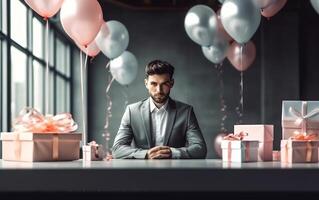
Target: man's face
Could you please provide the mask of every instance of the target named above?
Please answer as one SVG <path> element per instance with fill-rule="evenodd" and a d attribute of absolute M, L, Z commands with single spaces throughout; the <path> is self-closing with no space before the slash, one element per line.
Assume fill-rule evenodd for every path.
<path fill-rule="evenodd" d="M 148 90 L 151 97 L 155 102 L 159 104 L 163 104 L 168 98 L 170 93 L 170 91 L 174 84 L 174 80 L 170 78 L 169 74 L 156 74 L 154 75 L 149 75 L 148 78 L 145 79 L 145 85 Z"/>

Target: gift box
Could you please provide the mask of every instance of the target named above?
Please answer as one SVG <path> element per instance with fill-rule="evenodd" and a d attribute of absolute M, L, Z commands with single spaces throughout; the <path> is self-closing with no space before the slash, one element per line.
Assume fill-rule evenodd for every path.
<path fill-rule="evenodd" d="M 29 162 L 40 161 L 68 161 L 75 160 L 79 159 L 80 147 L 80 143 L 82 135 L 77 133 L 49 133 L 17 132 L 2 132 L 0 137 L 2 141 L 2 159 L 8 161 L 25 161 Z"/>
<path fill-rule="evenodd" d="M 257 140 L 251 141 L 246 140 L 242 140 L 243 138 L 242 133 L 238 134 L 232 134 L 225 136 L 221 143 L 222 153 L 222 159 L 223 161 L 232 162 L 256 162 L 258 159 L 258 146 L 259 142 Z"/>
<path fill-rule="evenodd" d="M 234 128 L 234 134 L 237 134 L 241 132 L 247 133 L 243 140 L 255 140 L 259 141 L 258 154 L 258 160 L 261 161 L 270 161 L 272 160 L 273 140 L 274 136 L 273 131 L 273 125 L 261 125 L 263 124 L 257 125 L 258 124 L 254 125 L 235 125 Z"/>
<path fill-rule="evenodd" d="M 281 140 L 281 162 L 284 163 L 313 163 L 318 162 L 318 149 L 319 141 L 317 140 L 307 140 L 309 141 L 303 140 L 305 141 L 292 140 L 288 139 L 290 140 Z"/>
<path fill-rule="evenodd" d="M 106 155 L 103 149 L 103 146 L 98 144 L 94 141 L 93 141 L 86 145 L 82 146 L 83 154 L 83 161 L 99 161 L 104 159 Z"/>
<path fill-rule="evenodd" d="M 319 101 L 283 101 L 282 106 L 282 139 L 285 140 L 294 135 L 299 134 L 311 134 L 319 132 Z"/>

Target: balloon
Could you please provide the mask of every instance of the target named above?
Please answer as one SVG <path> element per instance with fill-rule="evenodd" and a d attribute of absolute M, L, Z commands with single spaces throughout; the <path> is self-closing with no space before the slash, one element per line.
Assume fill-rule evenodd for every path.
<path fill-rule="evenodd" d="M 187 12 L 184 22 L 184 26 L 187 33 L 190 38 L 195 42 L 202 46 L 208 46 L 212 44 L 213 43 L 213 39 L 215 36 L 217 32 L 217 17 L 214 11 L 209 7 L 205 5 L 197 5 L 193 7 Z"/>
<path fill-rule="evenodd" d="M 55 15 L 59 10 L 60 9 L 63 2 L 63 0 L 25 0 L 25 1 L 29 7 L 30 7 L 41 16 L 45 18 L 49 18 Z"/>
<path fill-rule="evenodd" d="M 83 46 L 87 46 L 93 41 L 98 33 L 103 22 L 103 15 L 101 7 L 96 0 L 65 0 L 62 5 L 60 13 L 60 18 L 63 28 L 68 35 L 79 44 Z"/>
<path fill-rule="evenodd" d="M 216 153 L 218 158 L 222 158 L 222 153 L 221 144 L 223 137 L 227 135 L 228 134 L 222 133 L 221 133 L 217 135 L 214 140 L 214 147 L 215 153 Z"/>
<path fill-rule="evenodd" d="M 137 75 L 138 65 L 136 57 L 131 53 L 128 51 L 124 51 L 120 56 L 110 61 L 110 71 L 112 75 L 115 79 L 118 82 L 122 85 L 127 85 L 131 83 L 136 77 Z"/>
<path fill-rule="evenodd" d="M 226 39 L 230 42 L 232 42 L 234 40 L 225 30 L 222 24 L 220 14 L 220 9 L 216 12 L 217 16 L 218 28 L 218 33 L 221 33 L 224 37 Z"/>
<path fill-rule="evenodd" d="M 202 49 L 202 51 L 205 57 L 210 61 L 216 64 L 220 63 L 223 61 L 227 54 L 227 52 L 229 45 L 228 41 L 221 35 L 216 35 L 218 36 L 214 38 L 214 44 L 208 47 L 203 46 Z"/>
<path fill-rule="evenodd" d="M 252 1 L 255 5 L 258 9 L 259 8 L 263 9 L 269 6 L 274 3 L 275 3 L 276 0 L 252 0 Z"/>
<path fill-rule="evenodd" d="M 317 0 L 310 0 L 310 2 L 313 7 L 318 14 L 319 14 L 319 1 Z"/>
<path fill-rule="evenodd" d="M 85 47 L 81 45 L 76 43 L 77 46 L 85 53 L 89 56 L 94 57 L 98 54 L 99 54 L 100 50 L 97 45 L 95 41 L 93 40 L 89 45 L 88 44 L 86 49 Z"/>
<path fill-rule="evenodd" d="M 250 41 L 245 44 L 246 45 L 239 44 L 235 42 L 231 45 L 228 51 L 227 57 L 234 67 L 239 71 L 244 71 L 248 69 L 251 65 L 255 59 L 256 55 L 256 48 L 253 42 Z M 241 51 L 241 47 L 242 49 L 242 54 Z"/>
<path fill-rule="evenodd" d="M 223 4 L 225 0 L 217 0 L 222 4 Z"/>
<path fill-rule="evenodd" d="M 111 59 L 115 58 L 119 56 L 124 52 L 128 45 L 129 41 L 129 36 L 128 32 L 126 28 L 122 23 L 118 21 L 113 20 L 105 23 L 103 23 L 97 36 L 95 40 L 98 46 L 105 55 L 110 59 Z"/>
<path fill-rule="evenodd" d="M 260 23 L 261 18 L 260 11 L 251 1 L 245 0 L 237 1 L 239 0 L 226 0 L 222 6 L 221 11 L 221 20 L 224 27 L 227 33 L 239 43 L 244 43 L 248 42 L 256 31 Z"/>
<path fill-rule="evenodd" d="M 264 17 L 268 17 L 268 18 L 273 16 L 277 13 L 283 8 L 287 1 L 288 0 L 275 0 L 275 2 L 269 6 L 263 9 L 261 13 Z"/>

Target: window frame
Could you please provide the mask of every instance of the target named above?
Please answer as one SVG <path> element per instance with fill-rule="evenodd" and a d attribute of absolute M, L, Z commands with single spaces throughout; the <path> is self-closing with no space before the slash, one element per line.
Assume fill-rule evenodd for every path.
<path fill-rule="evenodd" d="M 35 99 L 34 96 L 34 78 L 35 68 L 33 64 L 34 61 L 38 62 L 43 69 L 44 73 L 40 72 L 43 76 L 42 106 L 42 110 L 45 111 L 45 82 L 46 84 L 45 75 L 46 60 L 45 51 L 46 47 L 45 46 L 46 32 L 45 21 L 22 0 L 17 0 L 21 3 L 26 6 L 27 12 L 26 38 L 28 40 L 25 48 L 11 38 L 11 22 L 10 18 L 11 12 L 11 0 L 2 0 L 0 6 L 1 10 L 5 7 L 1 4 L 4 3 L 6 8 L 6 17 L 2 17 L 5 13 L 1 12 L 0 21 L 1 30 L 0 28 L 0 65 L 2 65 L 0 72 L 0 85 L 1 89 L 0 100 L 0 131 L 10 131 L 12 122 L 11 118 L 11 102 L 12 98 L 11 89 L 11 75 L 12 71 L 11 48 L 13 47 L 25 54 L 27 59 L 26 63 L 27 69 L 26 73 L 27 77 L 26 84 L 27 92 L 26 100 L 27 104 L 24 106 L 34 106 Z M 70 87 L 69 92 L 64 91 L 65 97 L 63 107 L 70 110 L 65 110 L 65 112 L 72 112 L 72 75 L 72 52 L 74 49 L 74 44 L 70 39 L 66 37 L 66 34 L 55 25 L 56 19 L 49 19 L 49 43 L 50 47 L 49 52 L 49 57 L 52 62 L 49 62 L 49 66 L 50 74 L 53 73 L 53 84 L 51 87 L 50 85 L 53 95 L 52 101 L 49 107 L 53 107 L 51 114 L 56 114 L 57 108 L 57 86 L 56 88 L 57 77 L 61 78 L 66 87 Z M 42 52 L 42 58 L 34 55 L 33 48 L 33 21 L 34 17 L 38 20 L 44 28 L 42 32 L 43 39 L 42 44 L 43 47 Z M 60 39 L 65 44 L 67 52 L 65 56 L 65 61 L 63 61 L 66 65 L 68 72 L 58 72 L 56 64 L 56 38 Z M 1 20 L 6 20 L 6 23 L 5 23 Z M 3 27 L 4 24 L 7 27 Z"/>

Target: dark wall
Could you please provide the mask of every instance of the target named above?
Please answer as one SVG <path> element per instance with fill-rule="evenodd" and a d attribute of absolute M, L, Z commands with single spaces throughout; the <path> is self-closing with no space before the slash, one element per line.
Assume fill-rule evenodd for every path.
<path fill-rule="evenodd" d="M 123 94 L 127 94 L 129 104 L 148 97 L 144 82 L 144 66 L 153 59 L 163 59 L 174 65 L 176 70 L 175 79 L 175 85 L 172 92 L 172 97 L 193 106 L 208 146 L 208 153 L 207 158 L 214 158 L 213 141 L 215 136 L 219 133 L 221 117 L 219 96 L 220 92 L 218 74 L 213 64 L 206 60 L 202 54 L 200 46 L 191 41 L 184 29 L 184 18 L 188 10 L 179 10 L 141 11 L 126 9 L 103 2 L 104 20 L 117 20 L 126 25 L 130 35 L 130 42 L 128 48 L 137 58 L 139 63 L 139 71 L 136 79 L 127 89 L 114 81 L 110 93 L 113 101 L 112 112 L 112 117 L 110 121 L 111 140 L 112 144 L 125 108 L 125 99 Z M 319 17 L 312 8 L 307 1 L 288 1 L 283 10 L 269 20 L 263 18 L 258 30 L 252 39 L 256 46 L 257 52 L 256 59 L 249 69 L 244 72 L 244 114 L 243 123 L 263 123 L 275 125 L 275 149 L 279 149 L 279 144 L 281 137 L 281 100 L 304 99 L 319 99 L 316 91 L 319 81 L 316 75 L 319 71 L 316 62 L 317 55 L 318 31 Z M 89 138 L 103 143 L 102 136 L 106 112 L 106 101 L 105 92 L 108 73 L 105 68 L 108 60 L 101 52 L 93 61 L 88 68 L 88 108 Z M 235 110 L 239 103 L 239 93 L 240 73 L 225 59 L 223 67 L 224 71 L 223 78 L 225 86 L 224 90 L 226 103 L 228 107 L 226 125 L 229 132 L 233 132 L 233 125 L 239 120 Z"/>

